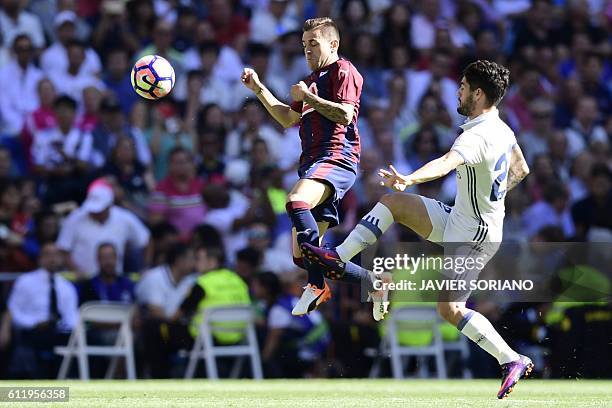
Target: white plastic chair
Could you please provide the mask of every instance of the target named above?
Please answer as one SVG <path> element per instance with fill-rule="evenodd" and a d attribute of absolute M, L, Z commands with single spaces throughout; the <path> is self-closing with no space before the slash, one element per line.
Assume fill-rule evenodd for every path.
<path fill-rule="evenodd" d="M 239 358 L 238 363 L 246 356 L 250 357 L 253 376 L 256 379 L 263 379 L 259 350 L 254 325 L 255 315 L 253 309 L 249 306 L 237 306 L 233 307 L 223 307 L 207 308 L 203 311 L 204 315 L 193 348 L 190 354 L 189 361 L 184 378 L 193 378 L 199 360 L 204 358 L 208 379 L 219 379 L 216 362 L 216 357 L 223 356 L 234 356 Z M 218 332 L 222 331 L 236 333 L 245 333 L 244 344 L 232 345 L 214 345 L 212 330 Z M 217 324 L 228 322 L 244 323 L 238 327 L 221 327 Z M 239 366 L 235 364 L 233 372 L 237 374 Z"/>
<path fill-rule="evenodd" d="M 81 380 L 89 380 L 89 369 L 88 356 L 109 356 L 113 357 L 104 378 L 109 379 L 113 377 L 119 357 L 124 357 L 126 361 L 127 378 L 131 380 L 136 379 L 136 374 L 133 350 L 133 336 L 131 328 L 131 322 L 134 310 L 133 305 L 115 302 L 87 302 L 80 307 L 78 322 L 71 334 L 67 346 L 54 348 L 56 353 L 64 356 L 58 374 L 58 379 L 65 379 L 73 356 L 78 359 L 79 369 L 79 376 Z M 88 323 L 119 324 L 118 333 L 114 346 L 87 346 L 86 325 Z"/>
<path fill-rule="evenodd" d="M 446 365 L 444 353 L 444 345 L 439 327 L 440 319 L 435 309 L 412 307 L 395 307 L 390 314 L 390 320 L 387 329 L 386 342 L 389 348 L 393 378 L 400 379 L 404 378 L 403 356 L 415 356 L 421 362 L 421 367 L 425 367 L 423 357 L 427 356 L 431 356 L 435 357 L 435 364 L 438 378 L 443 379 L 447 378 Z M 400 345 L 399 340 L 398 331 L 411 330 L 421 330 L 425 329 L 433 331 L 433 339 L 431 344 L 426 346 L 406 346 Z"/>

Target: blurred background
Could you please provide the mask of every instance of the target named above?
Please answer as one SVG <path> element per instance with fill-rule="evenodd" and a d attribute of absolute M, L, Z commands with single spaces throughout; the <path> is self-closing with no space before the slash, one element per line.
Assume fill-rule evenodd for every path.
<path fill-rule="evenodd" d="M 79 305 L 96 299 L 137 305 L 132 325 L 137 374 L 141 378 L 181 377 L 197 330 L 197 315 L 204 308 L 232 302 L 254 304 L 259 345 L 265 377 L 359 377 L 391 375 L 384 344 L 385 326 L 372 321 L 370 304 L 360 303 L 360 288 L 334 283 L 334 299 L 304 319 L 290 316 L 291 303 L 305 282 L 305 272 L 292 264 L 289 221 L 284 208 L 286 193 L 297 179 L 296 170 L 301 149 L 297 127 L 283 130 L 238 79 L 244 66 L 250 66 L 280 100 L 289 101 L 289 88 L 310 73 L 301 50 L 301 25 L 306 18 L 332 15 L 341 29 L 340 55 L 351 60 L 365 78 L 358 125 L 362 143 L 361 169 L 356 183 L 342 201 L 342 224 L 326 234 L 326 242 L 337 245 L 385 191 L 378 184 L 375 170 L 391 162 L 405 174 L 448 151 L 463 120 L 456 112 L 456 93 L 462 69 L 476 59 L 490 59 L 509 67 L 512 84 L 500 107 L 502 117 L 514 131 L 532 171 L 526 180 L 507 195 L 504 241 L 521 245 L 532 242 L 612 242 L 612 205 L 612 66 L 611 61 L 612 1 L 608 0 L 129 0 L 0 0 L 0 311 L 0 378 L 55 378 L 61 360 L 52 347 L 65 344 L 78 319 Z M 475 305 L 516 349 L 535 358 L 539 377 L 612 377 L 612 314 L 609 304 L 483 302 Z M 139 98 L 130 85 L 131 64 L 147 53 L 168 58 L 176 73 L 176 85 L 169 97 L 153 102 Z M 468 353 L 448 360 L 450 377 L 469 369 L 473 377 L 498 377 L 498 366 L 477 348 L 467 344 Z M 412 191 L 453 205 L 455 174 L 417 187 Z M 383 237 L 384 243 L 419 241 L 409 230 L 395 226 Z M 87 340 L 110 345 L 115 336 L 104 325 L 92 327 Z M 429 344 L 431 337 L 406 330 L 399 341 L 409 345 Z M 406 370 L 416 375 L 430 375 L 427 361 L 408 362 Z M 101 358 L 91 359 L 91 376 L 103 376 L 108 362 Z M 214 341 L 229 345 L 242 340 L 217 334 Z"/>

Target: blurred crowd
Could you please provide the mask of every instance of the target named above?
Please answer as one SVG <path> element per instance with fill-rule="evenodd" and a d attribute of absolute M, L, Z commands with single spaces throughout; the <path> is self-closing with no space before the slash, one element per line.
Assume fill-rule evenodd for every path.
<path fill-rule="evenodd" d="M 289 88 L 310 73 L 301 50 L 301 25 L 306 18 L 332 15 L 341 30 L 340 54 L 351 60 L 365 78 L 358 124 L 362 145 L 361 174 L 342 202 L 342 224 L 328 233 L 325 241 L 338 244 L 385 191 L 379 185 L 375 170 L 391 162 L 404 174 L 447 152 L 463 119 L 456 111 L 458 82 L 463 68 L 476 59 L 491 59 L 510 68 L 512 85 L 500 107 L 501 114 L 514 131 L 532 171 L 527 179 L 507 195 L 504 240 L 520 243 L 535 241 L 612 242 L 612 66 L 611 62 L 612 0 L 105 0 L 0 0 L 0 77 L 4 83 L 0 103 L 0 277 L 6 276 L 0 288 L 0 354 L 16 367 L 2 364 L 0 376 L 48 376 L 19 363 L 31 351 L 60 344 L 76 321 L 78 305 L 90 300 L 113 300 L 139 304 L 138 328 L 145 376 L 172 376 L 172 355 L 194 343 L 191 316 L 212 299 L 213 271 L 236 283 L 235 290 L 258 305 L 261 351 L 267 376 L 364 376 L 370 363 L 364 350 L 378 347 L 379 333 L 357 288 L 335 284 L 333 301 L 303 320 L 290 316 L 292 297 L 299 292 L 304 273 L 292 263 L 290 224 L 284 208 L 286 192 L 294 182 L 301 148 L 297 128 L 282 129 L 238 79 L 243 68 L 250 65 L 278 99 L 289 101 Z M 155 102 L 138 98 L 130 84 L 132 63 L 147 53 L 160 55 L 172 62 L 177 82 L 170 96 Z M 453 205 L 455 174 L 415 187 L 412 191 Z M 396 226 L 383 237 L 384 243 L 419 240 L 410 231 Z M 490 315 L 500 317 L 515 306 L 492 305 Z M 536 344 L 542 339 L 527 329 L 521 341 Z M 55 273 L 70 270 L 72 283 Z"/>

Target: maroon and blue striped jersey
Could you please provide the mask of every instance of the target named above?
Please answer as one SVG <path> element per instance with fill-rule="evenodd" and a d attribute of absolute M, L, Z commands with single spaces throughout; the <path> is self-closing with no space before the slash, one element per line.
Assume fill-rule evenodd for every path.
<path fill-rule="evenodd" d="M 340 59 L 334 63 L 312 72 L 304 81 L 310 92 L 326 100 L 338 103 L 348 103 L 354 105 L 354 114 L 350 125 L 344 125 L 331 121 L 311 107 L 304 101 L 291 103 L 291 109 L 301 114 L 300 125 L 300 134 L 302 149 L 302 154 L 300 160 L 300 167 L 322 160 L 356 172 L 359 161 L 361 148 L 357 124 L 363 80 L 356 68 L 348 60 Z"/>

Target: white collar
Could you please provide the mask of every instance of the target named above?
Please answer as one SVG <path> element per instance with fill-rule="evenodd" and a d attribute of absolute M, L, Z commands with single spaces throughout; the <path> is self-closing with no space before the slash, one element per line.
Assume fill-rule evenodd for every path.
<path fill-rule="evenodd" d="M 484 113 L 472 119 L 467 119 L 460 127 L 465 131 L 470 129 L 480 123 L 490 118 L 499 117 L 499 113 L 498 108 L 494 107 L 489 111 Z"/>

